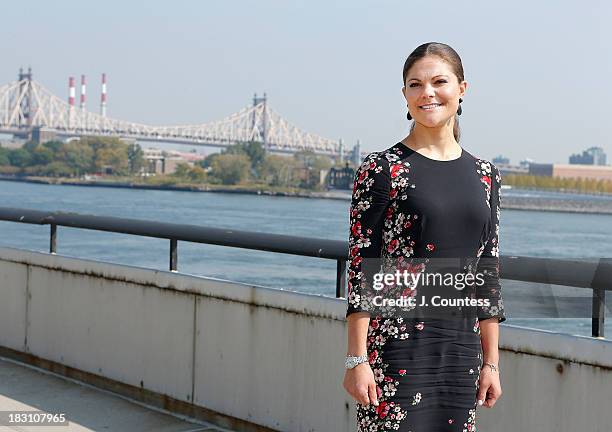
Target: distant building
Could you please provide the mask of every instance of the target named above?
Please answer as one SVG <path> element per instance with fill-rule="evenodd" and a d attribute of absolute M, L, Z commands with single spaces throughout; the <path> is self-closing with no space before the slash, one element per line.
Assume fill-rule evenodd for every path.
<path fill-rule="evenodd" d="M 507 164 L 497 163 L 493 162 L 497 168 L 498 168 L 501 175 L 503 177 L 508 174 L 517 174 L 515 175 L 524 174 L 528 174 L 528 167 Z"/>
<path fill-rule="evenodd" d="M 571 164 L 530 164 L 529 169 L 529 174 L 562 178 L 580 178 L 600 180 L 612 180 L 612 166 L 585 165 Z"/>
<path fill-rule="evenodd" d="M 499 155 L 490 161 L 498 168 L 500 173 L 502 177 L 508 174 L 525 174 L 528 172 L 528 168 L 524 166 L 510 165 L 510 159 L 501 155 Z"/>
<path fill-rule="evenodd" d="M 510 159 L 501 155 L 498 156 L 492 159 L 493 164 L 497 165 L 501 164 L 505 165 L 509 165 L 510 163 Z"/>
<path fill-rule="evenodd" d="M 178 165 L 182 163 L 193 167 L 197 161 L 204 159 L 206 156 L 195 153 L 187 153 L 175 151 L 163 151 L 157 148 L 145 148 L 143 150 L 145 162 L 146 172 L 153 174 L 171 174 L 175 172 Z"/>
<path fill-rule="evenodd" d="M 32 141 L 33 141 L 39 144 L 55 140 L 57 136 L 56 132 L 50 129 L 43 127 L 34 127 L 32 130 Z"/>
<path fill-rule="evenodd" d="M 332 167 L 329 171 L 329 187 L 335 189 L 353 189 L 353 182 L 355 174 L 355 170 L 349 166 L 347 161 L 345 167 L 341 168 L 336 168 Z"/>
<path fill-rule="evenodd" d="M 0 147 L 11 149 L 17 149 L 23 147 L 23 146 L 27 141 L 23 139 L 18 139 L 12 138 L 14 139 L 0 141 Z"/>
<path fill-rule="evenodd" d="M 530 163 L 528 167 L 528 175 L 546 176 L 551 177 L 553 176 L 553 168 L 554 164 L 544 163 Z"/>
<path fill-rule="evenodd" d="M 602 147 L 591 147 L 579 154 L 572 154 L 569 158 L 569 164 L 596 165 L 606 165 L 606 155 Z"/>

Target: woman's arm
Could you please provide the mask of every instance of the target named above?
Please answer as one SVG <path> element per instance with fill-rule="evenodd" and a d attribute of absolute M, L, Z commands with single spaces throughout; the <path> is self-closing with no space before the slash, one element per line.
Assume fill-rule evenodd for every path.
<path fill-rule="evenodd" d="M 478 396 L 478 404 L 488 408 L 492 408 L 501 396 L 502 392 L 500 378 L 500 373 L 497 367 L 499 364 L 498 341 L 499 335 L 499 325 L 497 316 L 492 318 L 480 321 L 481 342 L 483 350 L 483 366 L 480 373 Z M 491 367 L 488 363 L 493 363 L 497 368 Z"/>
<path fill-rule="evenodd" d="M 373 372 L 368 362 L 360 364 L 353 368 L 346 370 L 343 386 L 348 393 L 352 396 L 354 400 L 364 405 L 371 403 L 375 406 L 378 406 L 378 400 L 376 387 Z M 352 314 L 347 318 L 348 326 L 348 344 L 347 355 L 356 356 L 360 356 L 367 354 L 366 345 L 366 340 L 370 318 L 369 313 L 357 312 Z"/>
<path fill-rule="evenodd" d="M 382 236 L 385 211 L 389 203 L 390 181 L 389 162 L 375 152 L 368 155 L 358 169 L 355 175 L 350 211 L 347 309 L 346 313 L 348 332 L 347 355 L 360 356 L 367 354 L 367 338 L 372 306 L 372 278 L 380 259 L 383 242 Z M 376 383 L 368 361 L 346 371 L 343 385 L 346 391 L 358 402 L 365 405 L 371 403 L 378 406 Z"/>
<path fill-rule="evenodd" d="M 491 234 L 480 259 L 478 266 L 478 271 L 483 273 L 485 283 L 477 289 L 477 296 L 489 302 L 488 306 L 478 307 L 478 316 L 480 327 L 481 344 L 483 353 L 483 365 L 480 375 L 478 395 L 478 403 L 488 408 L 493 407 L 502 393 L 499 372 L 499 323 L 506 321 L 499 276 L 499 229 L 501 202 L 500 192 L 501 186 L 501 176 L 497 168 L 491 163 L 491 198 L 490 202 L 492 218 Z M 494 367 L 488 364 L 492 363 Z"/>
<path fill-rule="evenodd" d="M 379 269 L 383 240 L 384 216 L 390 201 L 391 175 L 389 161 L 378 153 L 374 152 L 369 154 L 357 170 L 355 176 L 349 216 L 350 228 L 349 232 L 347 309 L 346 317 L 353 313 L 360 312 L 370 312 L 372 308 L 372 300 L 374 292 L 372 282 L 373 276 Z"/>
<path fill-rule="evenodd" d="M 484 283 L 476 288 L 477 297 L 488 303 L 478 307 L 478 320 L 486 320 L 493 317 L 497 317 L 499 323 L 506 321 L 499 275 L 499 242 L 501 199 L 500 193 L 501 183 L 501 176 L 496 166 L 491 163 L 491 191 L 489 204 L 491 209 L 491 226 L 489 238 L 479 259 L 477 267 L 477 272 L 483 275 Z"/>
<path fill-rule="evenodd" d="M 499 324 L 497 318 L 492 318 L 480 321 L 481 342 L 483 353 L 483 360 L 485 364 L 489 362 L 498 365 L 499 363 L 499 354 L 498 350 L 499 342 Z"/>
<path fill-rule="evenodd" d="M 367 350 L 366 344 L 366 340 L 370 317 L 369 313 L 361 312 L 353 313 L 347 318 L 348 328 L 348 332 L 347 355 L 356 356 L 360 356 L 366 354 Z"/>

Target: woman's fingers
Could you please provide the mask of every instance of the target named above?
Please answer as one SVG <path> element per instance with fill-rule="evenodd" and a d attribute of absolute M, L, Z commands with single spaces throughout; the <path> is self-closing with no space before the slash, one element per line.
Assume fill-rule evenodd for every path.
<path fill-rule="evenodd" d="M 370 401 L 368 387 L 368 386 L 363 385 L 365 386 L 360 386 L 358 391 L 356 395 L 354 396 L 357 401 L 358 402 L 363 405 L 369 405 Z"/>
<path fill-rule="evenodd" d="M 487 391 L 489 387 L 489 385 L 484 385 L 481 381 L 481 384 L 478 391 L 477 397 L 478 405 L 481 406 L 486 406 L 486 399 Z"/>
<path fill-rule="evenodd" d="M 493 380 L 483 376 L 481 380 L 477 396 L 478 405 L 483 406 L 488 408 L 492 408 L 500 397 L 502 393 L 501 386 L 499 382 L 498 378 Z"/>
<path fill-rule="evenodd" d="M 492 408 L 495 404 L 501 395 L 501 389 L 494 385 L 492 385 L 489 390 L 487 394 L 487 398 L 485 402 L 485 406 Z"/>
<path fill-rule="evenodd" d="M 376 382 L 375 383 L 374 375 L 369 365 L 365 363 L 362 365 L 358 365 L 356 368 L 346 372 L 345 376 L 344 385 L 345 390 L 352 396 L 355 401 L 363 405 L 367 405 L 371 404 L 375 406 L 379 405 Z"/>
<path fill-rule="evenodd" d="M 376 385 L 373 379 L 372 379 L 368 387 L 369 391 L 369 397 L 370 401 L 374 406 L 378 406 L 379 405 L 377 396 Z"/>

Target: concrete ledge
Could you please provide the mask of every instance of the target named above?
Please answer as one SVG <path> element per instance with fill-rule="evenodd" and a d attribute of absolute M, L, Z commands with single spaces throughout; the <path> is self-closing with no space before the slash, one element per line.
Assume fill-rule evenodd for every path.
<path fill-rule="evenodd" d="M 287 430 L 299 432 L 347 432 L 355 430 L 355 402 L 342 389 L 346 343 L 346 300 L 279 290 L 230 281 L 73 258 L 11 248 L 0 248 L 0 352 L 125 394 L 196 416 L 213 416 L 249 430 Z M 500 328 L 500 361 L 504 394 L 493 410 L 479 409 L 477 416 L 479 427 L 486 431 L 527 430 L 549 431 L 606 430 L 612 422 L 612 412 L 606 407 L 611 399 L 612 342 L 502 324 Z"/>

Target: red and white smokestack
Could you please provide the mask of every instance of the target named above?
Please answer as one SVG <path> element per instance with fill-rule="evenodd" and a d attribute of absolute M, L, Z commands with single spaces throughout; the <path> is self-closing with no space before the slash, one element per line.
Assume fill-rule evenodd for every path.
<path fill-rule="evenodd" d="M 106 115 L 107 93 L 106 80 L 106 75 L 104 72 L 102 75 L 102 83 L 101 104 L 101 114 L 104 118 Z"/>
<path fill-rule="evenodd" d="M 74 77 L 69 77 L 69 102 L 70 108 L 73 108 L 75 104 L 75 82 Z"/>
<path fill-rule="evenodd" d="M 80 106 L 81 110 L 85 111 L 86 101 L 86 79 L 85 75 L 81 75 L 81 89 L 80 102 Z"/>

